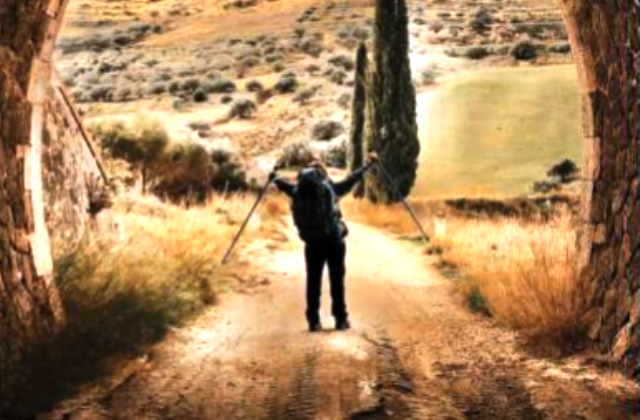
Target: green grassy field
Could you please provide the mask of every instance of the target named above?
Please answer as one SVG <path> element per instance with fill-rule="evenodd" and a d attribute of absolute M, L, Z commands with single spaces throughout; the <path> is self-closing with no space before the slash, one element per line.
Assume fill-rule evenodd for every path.
<path fill-rule="evenodd" d="M 444 197 L 484 196 L 507 197 L 527 194 L 535 180 L 543 179 L 550 166 L 564 158 L 574 159 L 580 166 L 583 162 L 578 81 L 575 66 L 556 66 L 543 68 L 509 69 L 489 69 L 466 74 L 444 84 L 434 91 L 421 95 L 418 104 L 418 118 L 423 149 L 420 161 L 419 179 L 413 192 L 413 196 Z"/>

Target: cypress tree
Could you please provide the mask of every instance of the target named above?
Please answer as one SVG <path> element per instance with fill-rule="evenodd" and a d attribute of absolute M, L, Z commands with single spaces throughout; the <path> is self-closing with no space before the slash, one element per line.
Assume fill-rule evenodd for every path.
<path fill-rule="evenodd" d="M 409 195 L 416 178 L 420 148 L 416 118 L 416 95 L 412 80 L 409 56 L 408 12 L 405 0 L 376 0 L 376 6 L 373 54 L 367 99 L 367 112 L 366 139 L 367 149 L 377 151 L 380 157 L 380 162 L 390 174 L 400 194 L 395 193 L 393 187 L 377 167 L 373 169 L 367 178 L 367 195 L 373 202 L 396 202 Z"/>
<path fill-rule="evenodd" d="M 352 110 L 350 141 L 348 160 L 350 169 L 352 171 L 362 167 L 364 163 L 364 140 L 366 99 L 367 95 L 366 90 L 368 61 L 366 45 L 361 44 L 357 51 L 354 92 Z M 364 181 L 358 185 L 354 191 L 354 196 L 361 199 L 365 194 Z"/>

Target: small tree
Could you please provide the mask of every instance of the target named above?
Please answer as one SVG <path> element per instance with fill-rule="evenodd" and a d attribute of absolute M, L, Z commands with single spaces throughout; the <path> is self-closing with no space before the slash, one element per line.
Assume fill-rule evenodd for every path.
<path fill-rule="evenodd" d="M 560 162 L 556 164 L 549 170 L 547 174 L 548 176 L 557 180 L 561 183 L 566 184 L 574 181 L 577 177 L 579 171 L 579 167 L 571 159 L 565 159 Z"/>
<path fill-rule="evenodd" d="M 367 197 L 375 202 L 397 202 L 408 196 L 416 179 L 420 149 L 416 116 L 416 95 L 413 83 L 409 55 L 409 43 L 408 14 L 406 0 L 376 0 L 374 43 L 367 95 L 366 148 L 379 152 L 381 164 L 389 171 L 395 185 L 391 184 L 385 175 L 375 168 L 369 174 L 366 181 Z"/>

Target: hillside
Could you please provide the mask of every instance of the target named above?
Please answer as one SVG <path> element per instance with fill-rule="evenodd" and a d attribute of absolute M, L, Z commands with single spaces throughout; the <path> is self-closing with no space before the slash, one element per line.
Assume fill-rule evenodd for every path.
<path fill-rule="evenodd" d="M 119 119 L 133 125 L 140 115 L 162 121 L 173 138 L 231 149 L 241 157 L 250 176 L 259 178 L 275 158 L 307 148 L 313 153 L 324 155 L 331 166 L 343 167 L 346 133 L 349 125 L 355 49 L 360 42 L 369 42 L 372 28 L 373 1 L 316 2 L 305 0 L 174 1 L 122 1 L 72 2 L 58 46 L 58 65 L 63 81 L 70 87 L 90 124 Z M 536 67 L 571 63 L 571 57 L 559 11 L 552 1 L 454 1 L 411 2 L 412 61 L 415 82 L 420 92 L 434 91 L 467 73 L 505 67 Z M 577 148 L 579 125 L 575 123 L 559 134 L 570 142 L 569 151 Z M 423 162 L 442 153 L 431 139 L 424 139 Z M 539 117 L 551 120 L 558 114 L 552 103 L 542 106 Z M 313 127 L 328 122 L 338 128 L 314 138 Z M 532 47 L 514 59 L 514 47 L 523 41 Z M 543 172 L 527 176 L 522 186 L 544 176 Z M 571 155 L 562 150 L 549 157 L 556 161 Z M 514 85 L 507 85 L 495 90 L 497 99 Z M 556 142 L 556 136 L 542 136 L 540 143 Z M 557 83 L 557 78 L 545 77 L 539 83 Z M 283 151 L 284 147 L 291 144 L 303 145 Z M 514 112 L 509 118 L 527 118 Z M 429 118 L 422 118 L 421 125 L 429 124 Z M 436 178 L 423 182 L 442 183 Z M 513 97 L 519 94 L 517 90 L 507 94 Z M 515 193 L 527 193 L 520 186 Z"/>

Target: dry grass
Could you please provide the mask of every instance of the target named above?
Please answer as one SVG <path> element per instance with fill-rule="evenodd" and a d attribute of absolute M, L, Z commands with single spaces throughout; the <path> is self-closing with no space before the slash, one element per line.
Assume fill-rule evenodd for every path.
<path fill-rule="evenodd" d="M 24 386 L 31 391 L 29 395 L 40 395 L 46 400 L 72 393 L 76 386 L 111 372 L 119 362 L 139 353 L 145 347 L 163 338 L 167 332 L 217 302 L 221 293 L 233 287 L 240 269 L 236 263 L 243 246 L 270 233 L 278 219 L 269 214 L 260 213 L 254 217 L 228 265 L 220 266 L 222 257 L 256 197 L 248 196 L 215 197 L 207 206 L 189 209 L 165 204 L 152 197 L 126 196 L 116 198 L 111 214 L 101 214 L 93 230 L 74 252 L 56 259 L 56 278 L 67 317 L 67 322 L 56 342 L 34 355 Z"/>
<path fill-rule="evenodd" d="M 585 331 L 581 318 L 584 314 L 586 290 L 578 275 L 575 223 L 568 211 L 557 210 L 556 215 L 545 219 L 533 216 L 516 218 L 500 217 L 470 217 L 471 213 L 455 211 L 436 201 L 424 200 L 410 203 L 431 239 L 427 252 L 441 255 L 441 268 L 455 270 L 458 289 L 467 301 L 472 310 L 487 313 L 503 324 L 519 330 L 549 350 L 570 350 L 580 343 Z M 419 231 L 401 204 L 388 206 L 374 205 L 366 201 L 347 199 L 341 203 L 347 220 L 368 224 L 401 235 L 418 235 Z"/>
<path fill-rule="evenodd" d="M 585 290 L 579 279 L 577 262 L 576 231 L 573 220 L 564 213 L 547 222 L 525 221 L 514 219 L 482 220 L 455 219 L 447 221 L 446 232 L 434 239 L 434 245 L 441 249 L 443 261 L 459 269 L 463 279 L 460 283 L 460 290 L 466 295 L 473 306 L 486 308 L 499 322 L 520 330 L 542 344 L 547 344 L 566 350 L 578 344 L 584 332 L 581 318 L 584 313 Z"/>
<path fill-rule="evenodd" d="M 420 233 L 415 223 L 405 209 L 402 204 L 380 205 L 373 204 L 367 200 L 357 200 L 349 197 L 341 201 L 340 205 L 345 215 L 347 221 L 353 221 L 370 225 L 380 228 L 392 233 L 402 235 L 419 235 Z M 410 204 L 420 222 L 428 233 L 433 231 L 434 225 L 434 216 L 445 209 L 444 203 L 427 200 L 413 200 Z"/>

